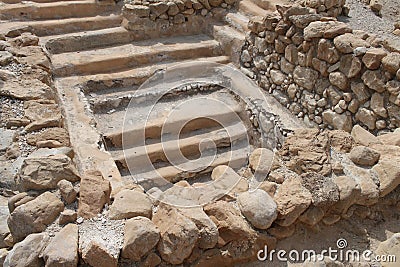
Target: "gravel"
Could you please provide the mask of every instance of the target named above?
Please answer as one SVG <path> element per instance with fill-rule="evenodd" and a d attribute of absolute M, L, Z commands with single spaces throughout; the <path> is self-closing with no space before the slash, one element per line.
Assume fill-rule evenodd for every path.
<path fill-rule="evenodd" d="M 346 0 L 346 5 L 351 9 L 347 18 L 343 16 L 338 18 L 341 21 L 346 22 L 349 26 L 355 30 L 362 30 L 366 32 L 379 35 L 386 38 L 394 39 L 400 43 L 400 37 L 399 37 L 391 33 L 394 29 L 394 22 L 399 19 L 400 9 L 400 0 L 382 0 L 383 7 L 382 12 L 382 17 L 380 17 L 373 12 L 368 6 L 360 0 Z"/>

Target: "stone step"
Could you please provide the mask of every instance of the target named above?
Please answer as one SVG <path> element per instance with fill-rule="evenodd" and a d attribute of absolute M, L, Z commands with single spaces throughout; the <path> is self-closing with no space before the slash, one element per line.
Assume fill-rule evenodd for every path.
<path fill-rule="evenodd" d="M 244 33 L 233 28 L 227 25 L 213 25 L 213 35 L 215 39 L 219 42 L 223 50 L 226 54 L 230 56 L 232 62 L 239 66 L 239 61 L 242 48 L 245 42 L 245 35 Z"/>
<path fill-rule="evenodd" d="M 134 40 L 133 34 L 129 31 L 124 28 L 119 26 L 120 27 L 111 27 L 104 29 L 63 34 L 59 35 L 45 37 L 41 38 L 41 43 L 43 43 L 48 51 L 52 54 L 56 54 L 69 52 L 82 51 L 92 49 L 99 47 L 113 46 L 128 43 Z"/>
<path fill-rule="evenodd" d="M 185 157 L 198 156 L 208 149 L 214 144 L 216 148 L 229 147 L 232 142 L 237 142 L 246 138 L 247 136 L 247 131 L 242 123 L 238 123 L 222 128 L 212 128 L 208 130 L 199 130 L 200 133 L 194 135 L 191 131 L 190 136 L 183 138 L 179 135 L 179 140 L 168 140 L 168 136 L 161 142 L 150 144 L 145 146 L 133 147 L 128 149 L 113 151 L 111 153 L 115 161 L 119 164 L 125 167 L 129 166 L 138 169 L 151 163 L 155 163 L 160 161 L 164 162 L 175 161 L 180 158 L 181 153 Z"/>
<path fill-rule="evenodd" d="M 228 24 L 240 32 L 247 32 L 248 30 L 248 26 L 249 18 L 246 16 L 240 13 L 236 12 L 235 13 L 231 12 L 226 15 L 225 20 Z"/>
<path fill-rule="evenodd" d="M 82 75 L 114 72 L 143 65 L 171 60 L 180 60 L 201 57 L 216 56 L 221 54 L 221 50 L 218 42 L 205 35 L 197 35 L 195 36 L 175 37 L 135 42 L 134 44 L 129 44 L 118 46 L 85 51 L 78 53 L 72 52 L 59 54 L 51 56 L 55 76 L 63 76 Z"/>
<path fill-rule="evenodd" d="M 18 20 L 41 20 L 85 17 L 94 16 L 104 14 L 109 14 L 116 11 L 116 5 L 109 2 L 103 4 L 94 0 L 80 1 L 61 1 L 45 3 L 25 2 L 0 6 L 0 19 L 7 20 L 14 20 L 18 17 Z"/>
<path fill-rule="evenodd" d="M 134 87 L 133 90 L 137 88 L 136 86 L 140 85 L 144 82 L 158 70 L 169 68 L 177 64 L 196 61 L 197 62 L 205 61 L 208 62 L 213 62 L 221 64 L 225 64 L 229 62 L 229 57 L 225 56 L 217 56 L 213 57 L 202 57 L 180 61 L 162 62 L 143 67 L 135 68 L 124 71 L 82 76 L 70 78 L 65 78 L 63 79 L 79 80 L 79 83 L 85 84 L 84 92 L 88 94 L 93 93 L 93 97 L 104 95 L 119 88 L 123 91 L 127 90 L 126 88 Z"/>
<path fill-rule="evenodd" d="M 8 4 L 13 4 L 25 2 L 22 0 L 2 0 L 1 2 Z M 58 2 L 58 0 L 31 0 L 31 2 L 41 3 Z M 77 0 L 63 0 L 66 1 L 79 1 Z"/>
<path fill-rule="evenodd" d="M 86 17 L 78 18 L 70 18 L 59 20 L 60 19 L 51 20 L 29 21 L 23 21 L 18 22 L 16 21 L 0 24 L 0 33 L 4 33 L 5 35 L 13 37 L 16 33 L 27 32 L 31 32 L 36 35 L 40 37 L 53 35 L 57 35 L 76 32 L 97 30 L 104 29 L 111 27 L 117 27 L 121 25 L 122 19 L 122 15 L 116 15 L 113 14 L 105 16 Z"/>
<path fill-rule="evenodd" d="M 239 2 L 239 4 L 238 11 L 241 13 L 246 15 L 250 17 L 250 18 L 254 16 L 266 16 L 264 15 L 268 12 L 262 8 L 252 1 L 250 0 L 243 0 Z"/>
<path fill-rule="evenodd" d="M 287 4 L 287 1 L 283 0 L 250 0 L 254 3 L 261 8 L 267 10 L 271 11 L 275 11 L 276 9 L 276 5 L 278 4 L 282 5 Z"/>
<path fill-rule="evenodd" d="M 220 165 L 228 165 L 234 169 L 238 169 L 247 165 L 250 149 L 247 145 L 231 151 L 218 153 L 215 155 L 206 156 L 202 157 L 194 164 L 190 162 L 181 163 L 174 166 L 167 166 L 158 168 L 154 170 L 140 173 L 133 173 L 127 176 L 131 179 L 135 180 L 147 190 L 153 187 L 160 187 L 167 186 L 166 180 L 173 183 L 183 179 L 189 179 L 201 175 L 210 175 L 210 174 L 214 168 Z"/>
<path fill-rule="evenodd" d="M 143 137 L 149 142 L 153 139 L 156 141 L 161 138 L 161 132 L 164 134 L 178 134 L 183 124 L 185 126 L 181 133 L 209 128 L 217 126 L 219 121 L 222 125 L 229 124 L 238 120 L 238 115 L 242 110 L 239 104 L 228 93 L 214 92 L 207 95 L 208 99 L 204 99 L 204 96 L 198 96 L 200 99 L 189 96 L 174 100 L 173 103 L 169 102 L 159 102 L 154 107 L 148 106 L 136 106 L 129 114 L 130 117 L 135 117 L 135 121 L 130 126 L 125 120 L 126 110 L 120 111 L 110 114 L 99 114 L 95 116 L 98 123 L 98 129 L 101 131 L 106 142 L 111 147 L 132 147 L 142 145 Z M 188 99 L 195 100 L 196 105 L 191 112 L 181 112 L 168 119 L 169 114 L 176 107 L 188 100 Z M 225 108 L 224 106 L 210 105 L 210 101 L 217 100 L 224 100 L 229 109 Z M 165 126 L 166 117 L 169 123 Z M 151 109 L 151 116 L 148 115 Z M 123 127 L 125 121 L 126 125 Z"/>
<path fill-rule="evenodd" d="M 174 62 L 164 63 L 133 69 L 123 73 L 119 77 L 116 72 L 112 74 L 114 78 L 112 80 L 114 86 L 109 86 L 108 79 L 103 82 L 93 82 L 96 86 L 97 90 L 93 90 L 93 87 L 84 90 L 89 97 L 89 101 L 93 112 L 98 113 L 105 113 L 112 109 L 116 109 L 127 106 L 128 102 L 134 97 L 138 98 L 139 97 L 145 96 L 150 92 L 146 89 L 138 90 L 139 86 L 154 74 L 158 70 L 167 68 L 170 66 L 174 66 L 180 63 L 184 63 L 187 61 Z M 218 56 L 220 57 L 199 58 L 194 60 L 190 60 L 190 62 L 196 61 L 199 62 L 203 61 L 223 64 L 229 62 L 229 58 L 225 56 Z M 102 77 L 94 77 L 98 79 Z"/>

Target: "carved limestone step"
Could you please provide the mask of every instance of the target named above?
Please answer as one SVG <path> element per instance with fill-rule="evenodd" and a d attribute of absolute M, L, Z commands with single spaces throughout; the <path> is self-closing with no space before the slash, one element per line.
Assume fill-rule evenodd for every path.
<path fill-rule="evenodd" d="M 84 75 L 102 73 L 107 73 L 149 64 L 173 60 L 182 60 L 192 58 L 212 56 L 220 55 L 221 50 L 218 42 L 205 35 L 198 35 L 187 37 L 175 37 L 142 41 L 124 45 L 85 51 L 78 53 L 73 52 L 54 55 L 50 58 L 53 64 L 53 70 L 56 76 Z"/>

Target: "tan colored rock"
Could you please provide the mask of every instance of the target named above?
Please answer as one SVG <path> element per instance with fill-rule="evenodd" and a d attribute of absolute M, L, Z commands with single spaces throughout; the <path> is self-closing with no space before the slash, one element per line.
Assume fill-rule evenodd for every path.
<path fill-rule="evenodd" d="M 391 52 L 393 53 L 390 53 L 382 59 L 382 65 L 385 70 L 395 75 L 396 73 L 400 68 L 400 53 L 396 52 Z"/>
<path fill-rule="evenodd" d="M 374 71 L 368 70 L 366 71 L 365 71 L 361 78 L 366 86 L 367 86 L 371 89 L 379 93 L 385 92 L 386 88 L 386 84 L 387 80 L 385 76 L 378 70 Z"/>
<path fill-rule="evenodd" d="M 282 148 L 279 152 L 281 158 L 287 167 L 298 174 L 309 172 L 315 172 L 325 175 L 331 174 L 331 169 L 329 151 L 329 137 L 327 133 L 321 133 L 316 129 L 299 129 L 294 131 L 294 134 L 286 138 L 285 142 Z"/>
<path fill-rule="evenodd" d="M 400 259 L 400 233 L 396 233 L 391 236 L 391 237 L 384 241 L 379 244 L 375 252 L 376 255 L 387 255 L 385 256 L 391 255 L 396 259 Z M 384 262 L 381 266 L 388 267 L 394 267 L 398 266 L 398 260 L 397 260 L 393 262 Z"/>
<path fill-rule="evenodd" d="M 32 134 L 28 134 L 27 136 L 27 140 L 28 144 L 32 145 L 36 145 L 39 146 L 38 143 L 41 142 L 44 144 L 43 142 L 48 141 L 56 141 L 61 144 L 59 145 L 62 146 L 67 146 L 67 148 L 70 144 L 68 132 L 63 128 L 56 127 L 52 127 L 44 130 L 38 133 Z"/>
<path fill-rule="evenodd" d="M 8 205 L 9 211 L 10 213 L 14 211 L 16 207 L 17 207 L 30 201 L 34 199 L 37 195 L 36 193 L 28 192 L 22 192 L 15 195 L 8 199 Z"/>
<path fill-rule="evenodd" d="M 157 247 L 162 259 L 167 262 L 173 264 L 181 264 L 184 260 L 190 256 L 198 240 L 200 233 L 196 225 L 191 220 L 179 213 L 176 209 L 165 205 L 159 206 L 157 213 L 153 217 L 153 222 L 160 230 L 161 237 Z"/>
<path fill-rule="evenodd" d="M 39 257 L 49 241 L 49 235 L 46 233 L 39 233 L 35 234 L 31 234 L 25 238 L 22 242 L 20 242 L 14 246 L 12 250 L 10 251 L 5 259 L 3 266 L 6 267 L 40 267 L 44 265 L 42 260 Z"/>
<path fill-rule="evenodd" d="M 325 61 L 330 64 L 333 64 L 337 62 L 340 58 L 340 56 L 334 45 L 331 41 L 325 39 L 321 39 L 318 44 L 317 55 L 318 58 Z"/>
<path fill-rule="evenodd" d="M 123 190 L 115 195 L 113 204 L 109 207 L 109 217 L 115 220 L 124 219 L 128 219 L 133 217 L 140 216 L 151 218 L 152 214 L 152 202 L 150 198 L 144 193 L 138 190 Z"/>
<path fill-rule="evenodd" d="M 381 141 L 375 136 L 360 126 L 359 125 L 355 125 L 352 130 L 351 133 L 352 136 L 356 144 L 357 144 L 365 146 L 370 146 L 376 144 L 381 144 Z"/>
<path fill-rule="evenodd" d="M 73 210 L 67 209 L 63 211 L 62 211 L 59 218 L 59 223 L 60 225 L 64 225 L 70 223 L 74 223 L 77 219 L 77 212 Z"/>
<path fill-rule="evenodd" d="M 400 132 L 393 132 L 395 133 L 390 133 L 382 135 L 381 135 L 377 137 L 380 142 L 386 145 L 400 146 Z"/>
<path fill-rule="evenodd" d="M 311 193 L 312 197 L 312 202 L 314 206 L 325 208 L 329 207 L 338 202 L 339 198 L 339 190 L 337 186 L 331 178 L 325 177 L 316 173 L 310 172 L 308 173 L 304 173 L 300 176 L 302 181 L 302 186 L 307 189 Z"/>
<path fill-rule="evenodd" d="M 335 151 L 343 153 L 348 153 L 353 148 L 354 144 L 354 140 L 353 138 L 348 132 L 339 130 L 333 130 L 329 132 L 330 144 L 331 148 L 335 149 Z"/>
<path fill-rule="evenodd" d="M 281 226 L 277 224 L 276 224 L 269 228 L 267 232 L 278 239 L 284 239 L 291 236 L 295 233 L 296 227 L 294 224 L 292 224 L 286 227 L 285 226 Z"/>
<path fill-rule="evenodd" d="M 318 77 L 318 72 L 310 68 L 299 66 L 297 66 L 294 71 L 293 76 L 294 80 L 298 85 L 303 87 L 309 90 L 313 90 L 315 84 Z"/>
<path fill-rule="evenodd" d="M 361 122 L 366 126 L 367 126 L 369 130 L 374 130 L 376 127 L 376 123 L 377 117 L 374 112 L 366 108 L 360 108 L 356 114 L 355 117 L 356 120 Z"/>
<path fill-rule="evenodd" d="M 300 177 L 291 177 L 283 182 L 275 196 L 275 200 L 277 204 L 278 214 L 278 218 L 277 223 L 282 226 L 288 226 L 294 223 L 301 214 L 308 208 L 312 201 L 312 195 L 302 184 Z"/>
<path fill-rule="evenodd" d="M 157 17 L 161 15 L 166 12 L 167 12 L 168 8 L 169 8 L 167 4 L 162 2 L 160 2 L 156 3 L 150 4 L 150 12 L 154 14 Z"/>
<path fill-rule="evenodd" d="M 352 128 L 352 121 L 351 116 L 346 115 L 345 113 L 341 114 L 339 114 L 331 110 L 327 110 L 322 113 L 322 115 L 323 121 L 328 124 L 332 126 L 336 129 L 341 130 L 348 132 L 350 132 Z"/>
<path fill-rule="evenodd" d="M 106 203 L 109 203 L 110 197 L 111 189 L 109 181 L 104 179 L 102 175 L 99 171 L 87 171 L 84 175 L 81 181 L 80 186 L 80 195 L 79 202 L 78 215 L 84 218 L 90 218 L 95 216 L 100 213 Z"/>
<path fill-rule="evenodd" d="M 218 242 L 220 246 L 223 246 L 234 240 L 240 240 L 252 238 L 256 235 L 255 231 L 253 230 L 247 222 L 241 215 L 240 211 L 236 208 L 230 203 L 223 201 L 218 201 L 204 206 L 204 210 L 206 213 L 217 226 L 219 233 L 219 240 Z"/>
<path fill-rule="evenodd" d="M 369 43 L 353 34 L 349 33 L 345 33 L 345 34 L 339 36 L 334 39 L 334 42 L 335 46 L 341 53 L 348 54 L 353 52 L 355 48 L 360 47 L 370 47 Z"/>
<path fill-rule="evenodd" d="M 356 203 L 361 194 L 361 189 L 357 182 L 353 178 L 346 176 L 338 176 L 333 178 L 333 180 L 338 187 L 339 191 L 339 200 L 332 208 L 332 209 L 340 214 L 342 214 L 346 213 L 349 208 L 354 204 Z"/>
<path fill-rule="evenodd" d="M 331 84 L 335 86 L 344 91 L 345 90 L 347 89 L 349 85 L 347 77 L 343 73 L 339 72 L 333 72 L 329 74 L 329 80 Z"/>
<path fill-rule="evenodd" d="M 93 240 L 83 249 L 82 254 L 82 259 L 88 264 L 93 267 L 117 267 L 118 261 L 119 260 L 112 255 L 110 253 L 104 245 Z"/>
<path fill-rule="evenodd" d="M 148 253 L 152 249 L 156 246 L 160 238 L 160 232 L 158 228 L 153 224 L 151 220 L 145 217 L 140 216 L 127 220 L 125 224 L 124 237 L 124 243 L 122 249 L 122 257 L 130 259 L 134 261 L 140 261 L 142 257 Z"/>
<path fill-rule="evenodd" d="M 25 159 L 22 165 L 17 182 L 18 186 L 25 191 L 32 190 L 36 190 L 53 189 L 57 188 L 57 184 L 59 181 L 64 179 L 73 182 L 77 182 L 80 178 L 71 160 L 68 156 L 61 154 L 56 155 L 52 155 L 45 157 L 30 158 Z"/>
<path fill-rule="evenodd" d="M 272 224 L 277 217 L 277 206 L 275 202 L 271 196 L 264 191 L 260 189 L 255 189 L 257 190 L 245 192 L 239 195 L 237 201 L 238 201 L 238 205 L 242 213 L 250 222 L 255 228 L 262 229 L 268 229 Z"/>
<path fill-rule="evenodd" d="M 31 101 L 26 101 L 24 104 L 24 113 L 25 117 L 31 121 L 46 119 L 56 117 L 60 117 L 60 112 L 57 104 L 54 103 L 54 101 L 42 100 L 29 100 Z"/>
<path fill-rule="evenodd" d="M 198 242 L 198 247 L 202 249 L 208 249 L 213 248 L 217 244 L 219 235 L 217 226 L 215 224 L 207 215 L 202 208 L 184 208 L 179 210 L 180 213 L 195 223 L 200 233 L 200 236 Z"/>
<path fill-rule="evenodd" d="M 77 193 L 74 188 L 72 183 L 66 180 L 60 180 L 57 185 L 60 191 L 60 193 L 62 197 L 66 204 L 70 204 L 74 202 L 76 199 Z"/>
<path fill-rule="evenodd" d="M 341 218 L 341 216 L 336 214 L 329 214 L 327 215 L 322 219 L 323 223 L 329 226 L 330 225 L 332 225 L 339 221 Z"/>
<path fill-rule="evenodd" d="M 0 90 L 0 95 L 10 96 L 19 99 L 23 100 L 44 99 L 51 99 L 53 95 L 50 87 L 42 82 L 38 80 L 30 80 L 23 79 L 21 80 L 11 80 L 4 83 Z"/>
<path fill-rule="evenodd" d="M 400 156 L 395 157 L 395 155 L 391 157 L 387 155 L 388 156 L 380 160 L 373 168 L 373 169 L 378 175 L 380 186 L 379 185 L 380 193 L 380 197 L 384 197 L 396 188 L 400 183 L 400 167 L 398 163 L 400 159 Z"/>
<path fill-rule="evenodd" d="M 380 48 L 372 48 L 367 51 L 363 57 L 362 60 L 364 64 L 368 69 L 372 69 L 373 70 L 378 69 L 381 64 L 381 60 L 387 55 L 387 52 L 384 50 Z"/>
<path fill-rule="evenodd" d="M 160 265 L 162 261 L 160 257 L 155 253 L 150 253 L 143 262 L 140 266 L 145 267 L 155 267 Z"/>
<path fill-rule="evenodd" d="M 312 65 L 314 69 L 318 71 L 321 75 L 325 77 L 328 76 L 328 64 L 324 61 L 320 60 L 316 58 L 313 58 L 312 61 Z"/>
<path fill-rule="evenodd" d="M 371 166 L 375 165 L 378 161 L 380 157 L 380 153 L 374 149 L 363 146 L 355 146 L 351 151 L 349 155 L 349 158 L 356 164 L 362 166 Z"/>
<path fill-rule="evenodd" d="M 47 267 L 57 267 L 61 266 L 68 267 L 74 267 L 78 265 L 78 226 L 74 224 L 69 224 L 64 227 L 51 240 L 41 255 L 45 261 Z"/>
<path fill-rule="evenodd" d="M 341 57 L 340 61 L 340 65 L 339 70 L 346 75 L 347 78 L 353 78 L 357 76 L 361 71 L 362 66 L 361 62 L 358 58 L 351 54 L 349 54 Z"/>
<path fill-rule="evenodd" d="M 274 196 L 277 190 L 278 186 L 278 184 L 274 182 L 270 181 L 264 181 L 260 184 L 259 189 L 263 190 L 268 193 L 271 197 L 275 197 Z"/>
<path fill-rule="evenodd" d="M 39 38 L 31 33 L 29 32 L 24 32 L 19 36 L 10 40 L 10 44 L 11 43 L 15 46 L 23 47 L 28 46 L 37 46 L 39 42 Z"/>
<path fill-rule="evenodd" d="M 313 206 L 310 206 L 301 216 L 300 214 L 299 220 L 305 224 L 312 226 L 316 225 L 317 223 L 321 221 L 324 216 L 325 212 L 321 208 Z"/>
<path fill-rule="evenodd" d="M 270 172 L 273 161 L 275 154 L 274 152 L 268 149 L 264 148 L 256 148 L 252 153 L 249 158 L 249 165 L 252 170 L 263 174 L 267 174 Z"/>
<path fill-rule="evenodd" d="M 48 225 L 52 223 L 59 215 L 62 210 L 64 209 L 64 205 L 54 194 L 49 192 L 45 192 L 34 199 L 22 205 L 17 207 L 10 215 L 8 219 L 8 224 L 11 233 L 15 241 L 20 241 L 28 235 L 30 234 L 44 231 Z"/>
<path fill-rule="evenodd" d="M 380 0 L 371 0 L 369 5 L 372 11 L 378 14 L 380 14 L 381 10 L 383 6 Z"/>
<path fill-rule="evenodd" d="M 374 93 L 371 98 L 370 106 L 374 113 L 384 118 L 388 117 L 387 116 L 387 111 L 385 108 L 384 97 L 383 95 L 378 93 Z"/>
<path fill-rule="evenodd" d="M 371 95 L 368 90 L 366 86 L 363 83 L 351 82 L 351 90 L 355 95 L 358 101 L 364 101 L 369 99 Z"/>
<path fill-rule="evenodd" d="M 377 203 L 379 198 L 379 188 L 377 184 L 378 181 L 375 180 L 374 175 L 370 170 L 356 166 L 347 165 L 346 170 L 347 170 L 346 174 L 354 178 L 359 185 L 361 190 L 360 196 L 357 200 L 356 204 L 365 206 L 369 206 Z"/>

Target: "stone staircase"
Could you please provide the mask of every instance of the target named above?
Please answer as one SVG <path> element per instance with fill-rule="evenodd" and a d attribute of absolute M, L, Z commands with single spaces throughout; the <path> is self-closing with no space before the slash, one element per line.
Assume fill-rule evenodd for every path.
<path fill-rule="evenodd" d="M 259 6 L 265 6 L 270 2 L 245 0 L 239 3 L 237 12 L 227 13 L 225 23 L 212 25 L 212 32 L 185 36 L 173 36 L 156 39 L 138 40 L 131 33 L 121 26 L 120 7 L 112 1 L 55 1 L 45 0 L 30 2 L 7 0 L 5 5 L 0 6 L 0 19 L 8 21 L 0 26 L 0 31 L 10 36 L 16 33 L 28 31 L 40 36 L 40 42 L 47 52 L 51 61 L 55 84 L 63 106 L 72 144 L 80 158 L 90 158 L 87 168 L 93 167 L 97 152 L 93 148 L 98 145 L 101 138 L 118 167 L 119 173 L 113 168 L 104 166 L 111 162 L 107 158 L 108 152 L 97 156 L 97 163 L 103 166 L 103 175 L 112 180 L 131 179 L 129 171 L 148 188 L 160 185 L 157 179 L 160 175 L 169 181 L 174 182 L 195 176 L 200 179 L 211 172 L 214 167 L 224 164 L 237 168 L 243 167 L 247 162 L 249 152 L 248 139 L 250 123 L 247 129 L 237 123 L 237 117 L 245 117 L 245 107 L 236 101 L 230 93 L 217 85 L 205 83 L 193 86 L 189 83 L 183 86 L 185 92 L 174 97 L 163 97 L 150 118 L 143 118 L 143 114 L 147 114 L 149 107 L 146 101 L 153 92 L 153 88 L 141 88 L 142 84 L 157 71 L 164 70 L 179 63 L 192 62 L 206 62 L 226 64 L 232 61 L 237 62 L 240 54 L 240 48 L 244 41 L 248 20 L 253 16 L 263 15 L 266 11 Z M 191 121 L 179 132 L 174 132 L 179 124 L 190 121 L 192 116 L 198 117 L 199 113 L 189 111 L 182 114 L 173 122 L 164 123 L 169 112 L 175 107 L 197 97 L 199 103 L 191 108 L 200 112 L 200 116 L 208 119 Z M 226 103 L 231 106 L 231 110 L 221 110 L 213 108 L 204 100 L 203 96 Z M 128 106 L 133 99 L 138 104 L 128 110 L 135 115 L 135 122 L 127 128 L 123 127 Z M 274 104 L 274 113 L 283 114 L 291 126 L 301 125 L 296 119 L 285 113 L 280 106 Z M 214 154 L 207 155 L 208 145 L 203 143 L 205 139 L 215 144 Z M 128 136 L 130 140 L 140 140 L 139 136 L 144 131 L 144 142 L 123 142 L 123 135 Z M 201 158 L 194 165 L 178 158 L 181 154 L 190 159 Z M 168 133 L 161 133 L 161 127 L 171 128 Z M 176 138 L 164 141 L 163 137 L 172 135 Z M 171 87 L 179 87 L 183 84 L 170 83 Z M 225 122 L 224 126 L 214 123 L 221 120 Z M 235 150 L 229 151 L 233 141 Z M 89 127 L 95 125 L 95 130 Z"/>

